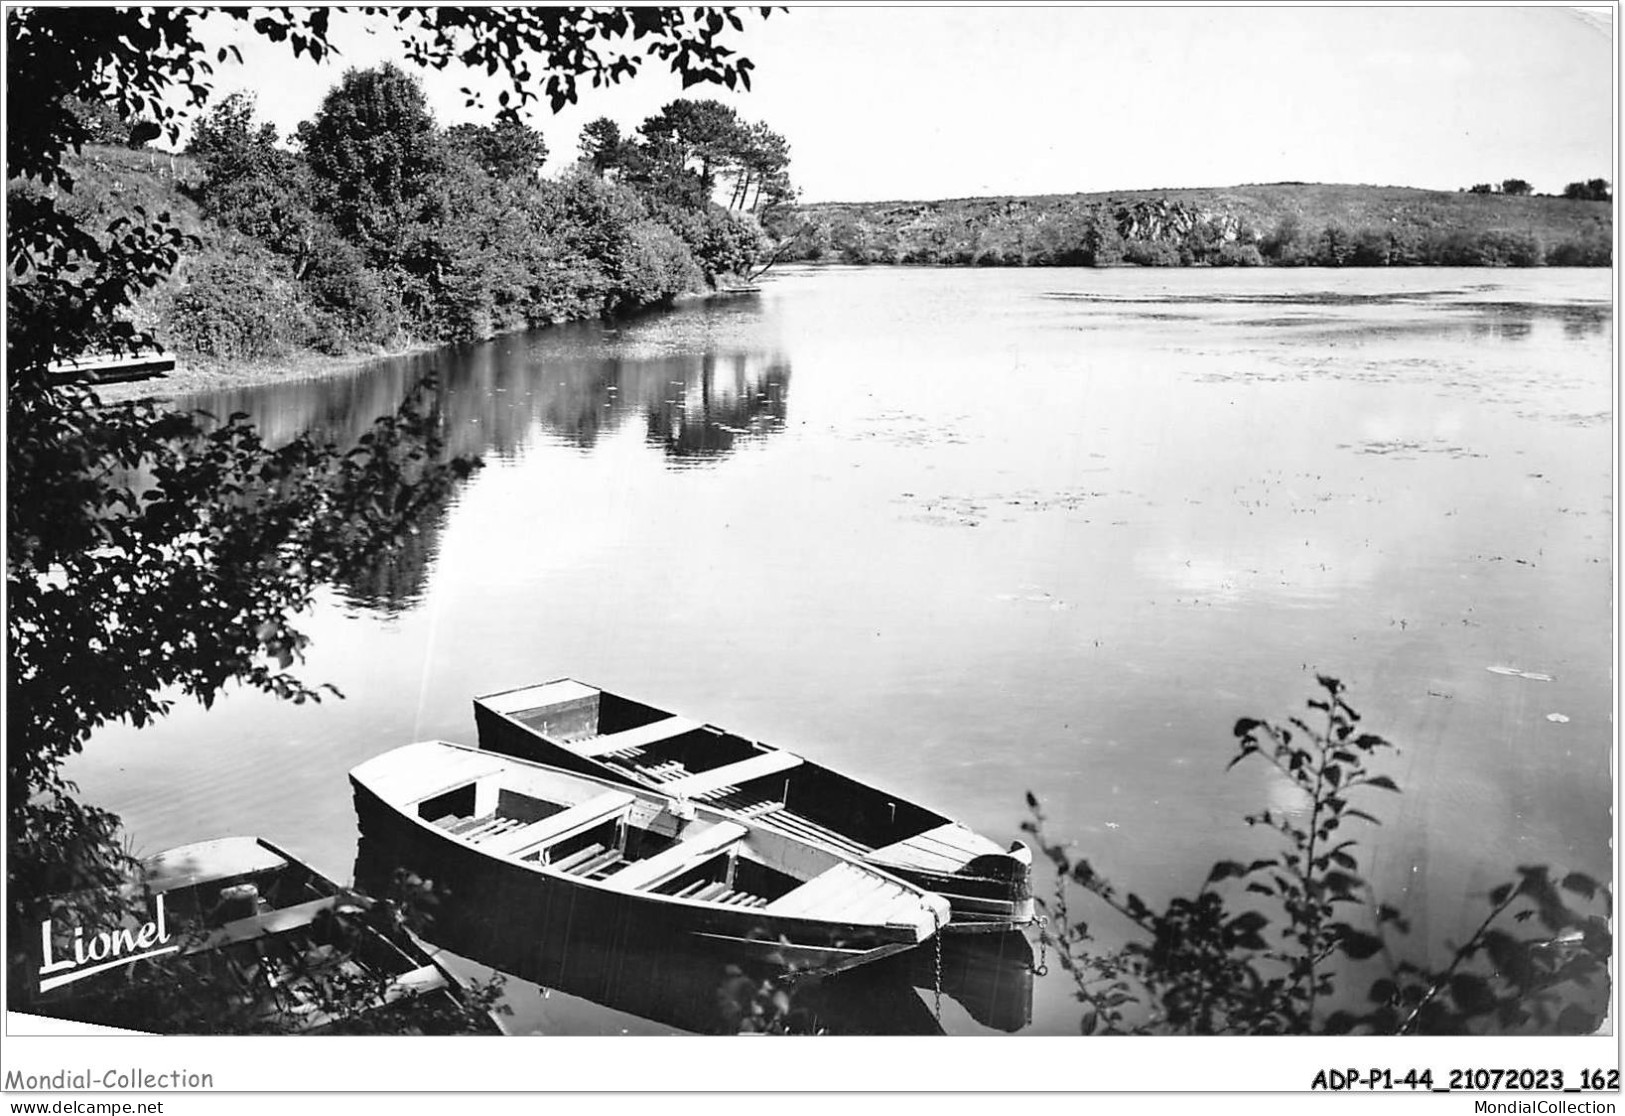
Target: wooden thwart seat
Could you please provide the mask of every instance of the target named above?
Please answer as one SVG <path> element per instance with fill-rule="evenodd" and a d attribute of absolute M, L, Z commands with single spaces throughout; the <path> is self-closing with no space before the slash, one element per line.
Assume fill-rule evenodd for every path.
<path fill-rule="evenodd" d="M 592 877 L 622 860 L 620 851 L 615 848 L 601 850 L 590 858 L 578 864 L 570 870 L 572 875 L 585 878 Z"/>
<path fill-rule="evenodd" d="M 569 871 L 581 864 L 599 855 L 605 851 L 605 847 L 600 844 L 591 844 L 576 852 L 552 862 L 550 866 L 561 871 Z"/>
<path fill-rule="evenodd" d="M 679 761 L 673 760 L 646 768 L 634 768 L 640 773 L 657 782 L 663 783 L 686 776 L 687 770 Z"/>
<path fill-rule="evenodd" d="M 726 882 L 704 879 L 694 882 L 673 893 L 673 898 L 683 898 L 701 902 L 709 902 L 727 906 L 750 908 L 764 907 L 768 902 L 765 898 L 746 892 L 732 889 Z"/>
<path fill-rule="evenodd" d="M 523 823 L 516 819 L 501 817 L 496 817 L 482 825 L 463 831 L 461 835 L 467 839 L 477 843 L 484 843 L 502 834 L 520 827 Z"/>
<path fill-rule="evenodd" d="M 822 825 L 788 809 L 781 809 L 756 815 L 764 826 L 799 839 L 825 844 L 857 857 L 865 857 L 872 852 L 871 847 L 860 842 L 849 836 Z"/>
<path fill-rule="evenodd" d="M 550 682 L 477 698 L 477 702 L 498 713 L 513 715 L 544 709 L 550 706 L 599 698 L 601 690 L 570 679 L 559 679 Z"/>
<path fill-rule="evenodd" d="M 873 860 L 889 866 L 951 874 L 959 871 L 977 856 L 995 854 L 1003 851 L 999 846 L 958 824 L 951 822 L 909 837 L 873 851 Z"/>
<path fill-rule="evenodd" d="M 701 723 L 685 718 L 672 716 L 646 725 L 616 733 L 600 735 L 569 746 L 572 752 L 583 757 L 596 757 L 623 750 L 634 749 L 674 737 L 701 727 Z"/>
<path fill-rule="evenodd" d="M 878 886 L 866 891 L 856 891 L 843 901 L 832 902 L 827 917 L 839 920 L 857 922 L 868 921 L 896 903 L 902 889 L 880 880 Z"/>
<path fill-rule="evenodd" d="M 619 791 L 607 791 L 591 799 L 546 818 L 492 838 L 482 843 L 482 850 L 498 856 L 515 855 L 551 841 L 561 840 L 606 820 L 631 806 L 637 800 L 633 794 Z"/>
<path fill-rule="evenodd" d="M 735 788 L 725 790 L 715 795 L 707 796 L 705 800 L 709 805 L 735 813 L 747 818 L 754 818 L 763 814 L 784 809 L 784 804 L 771 794 L 763 792 L 759 789 L 746 790 Z"/>
<path fill-rule="evenodd" d="M 662 792 L 680 797 L 697 798 L 733 787 L 748 781 L 783 772 L 800 765 L 803 761 L 800 757 L 788 752 L 772 751 L 761 753 L 741 761 L 664 783 L 661 787 Z"/>
<path fill-rule="evenodd" d="M 704 832 L 683 840 L 652 857 L 634 862 L 604 878 L 605 884 L 621 890 L 635 890 L 653 887 L 695 867 L 745 837 L 748 831 L 737 823 L 722 820 Z"/>
<path fill-rule="evenodd" d="M 291 907 L 273 910 L 231 921 L 209 934 L 198 949 L 213 949 L 237 942 L 265 938 L 309 925 L 324 912 L 333 909 L 340 901 L 330 896 L 308 901 Z"/>
<path fill-rule="evenodd" d="M 500 759 L 472 749 L 455 749 L 449 753 L 438 753 L 432 766 L 410 763 L 392 765 L 388 771 L 375 773 L 368 788 L 385 801 L 421 803 L 478 782 L 503 770 Z"/>
<path fill-rule="evenodd" d="M 817 917 L 829 917 L 826 912 L 832 913 L 848 907 L 855 908 L 861 899 L 865 906 L 870 898 L 884 892 L 890 894 L 893 890 L 886 880 L 854 864 L 840 863 L 767 905 L 766 912 L 783 915 L 813 915 Z"/>

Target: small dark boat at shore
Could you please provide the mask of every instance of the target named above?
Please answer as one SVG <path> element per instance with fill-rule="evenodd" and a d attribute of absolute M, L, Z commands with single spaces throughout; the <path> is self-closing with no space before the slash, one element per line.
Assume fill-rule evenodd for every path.
<path fill-rule="evenodd" d="M 77 357 L 54 362 L 47 369 L 53 381 L 64 382 L 82 381 L 97 384 L 106 384 L 160 378 L 173 371 L 177 365 L 175 353 L 166 351 L 154 353 L 120 354 L 83 354 Z"/>
<path fill-rule="evenodd" d="M 502 1033 L 486 1010 L 465 997 L 466 985 L 425 944 L 372 901 L 341 887 L 291 854 L 261 838 L 238 836 L 199 842 L 167 850 L 144 862 L 142 882 L 114 896 L 65 896 L 43 934 L 51 940 L 30 1013 L 153 1033 Z M 81 925 L 75 914 L 111 911 L 112 923 L 101 929 Z"/>
<path fill-rule="evenodd" d="M 831 972 L 872 961 L 926 942 L 948 921 L 948 903 L 940 897 L 816 844 L 688 801 L 462 745 L 431 740 L 399 748 L 360 764 L 350 772 L 362 836 L 403 851 L 404 866 L 431 859 L 444 878 L 478 882 L 479 891 L 528 891 L 538 905 L 526 931 L 544 941 L 565 936 L 577 925 L 649 926 L 723 947 L 733 956 L 793 972 Z"/>
<path fill-rule="evenodd" d="M 1026 925 L 1034 919 L 1030 850 L 1018 840 L 1008 849 L 933 811 L 825 768 L 792 753 L 569 679 L 558 680 L 474 699 L 480 748 L 691 800 L 757 826 L 825 846 L 947 898 L 953 910 L 948 932 L 1003 932 Z"/>

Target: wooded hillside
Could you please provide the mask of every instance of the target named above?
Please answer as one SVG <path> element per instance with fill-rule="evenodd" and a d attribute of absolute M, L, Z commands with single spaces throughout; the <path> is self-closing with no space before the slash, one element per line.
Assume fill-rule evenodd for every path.
<path fill-rule="evenodd" d="M 1406 266 L 1609 266 L 1612 252 L 1611 202 L 1591 200 L 1347 185 L 1272 184 L 1210 189 L 1137 190 L 1106 193 L 960 199 L 924 202 L 835 203 L 804 206 L 793 258 L 836 262 L 1010 266 L 1142 264 L 1156 266 Z"/>

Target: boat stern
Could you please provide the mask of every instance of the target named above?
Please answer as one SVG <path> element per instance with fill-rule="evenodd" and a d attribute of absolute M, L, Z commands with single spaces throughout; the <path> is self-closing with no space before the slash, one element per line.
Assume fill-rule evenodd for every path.
<path fill-rule="evenodd" d="M 1000 933 L 1024 927 L 1035 921 L 1037 912 L 1031 879 L 1032 852 L 1026 843 L 1013 841 L 1008 851 L 986 854 L 973 858 L 943 886 L 954 909 L 954 918 L 949 930 L 954 933 Z"/>
<path fill-rule="evenodd" d="M 998 932 L 1020 928 L 1034 921 L 1036 910 L 1031 881 L 1032 852 L 1022 841 L 1015 841 L 1006 849 L 954 822 L 874 851 L 867 859 L 876 866 L 944 897 L 952 906 L 951 933 Z"/>

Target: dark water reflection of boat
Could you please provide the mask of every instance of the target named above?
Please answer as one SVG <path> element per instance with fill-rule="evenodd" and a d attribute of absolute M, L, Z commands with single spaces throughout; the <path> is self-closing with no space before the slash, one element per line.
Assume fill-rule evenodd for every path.
<path fill-rule="evenodd" d="M 613 925 L 574 923 L 538 936 L 539 921 L 526 917 L 524 895 L 457 892 L 455 880 L 436 881 L 433 923 L 426 934 L 438 946 L 523 980 L 685 1032 L 723 1035 L 761 1027 L 797 1033 L 864 1035 L 927 1035 L 944 1033 L 936 1008 L 939 959 L 935 944 L 848 971 L 823 977 L 775 978 L 740 964 L 724 951 L 695 946 L 690 938 L 626 920 Z M 999 1031 L 1016 1032 L 1030 1020 L 1033 976 L 1031 947 L 1020 933 L 941 939 L 940 976 L 942 998 L 957 1002 L 977 1022 Z M 356 866 L 357 886 L 374 894 L 389 892 L 403 867 L 433 874 L 433 865 L 403 864 L 402 851 L 370 836 L 361 837 Z"/>
<path fill-rule="evenodd" d="M 940 961 L 940 977 L 936 970 L 937 955 L 929 949 L 915 949 L 896 960 L 908 966 L 910 980 L 917 988 L 931 992 L 940 978 L 942 995 L 960 1004 L 977 1023 L 1002 1032 L 1015 1033 L 1031 1023 L 1035 969 L 1033 951 L 1028 939 L 1019 930 L 1000 934 L 944 937 Z"/>

